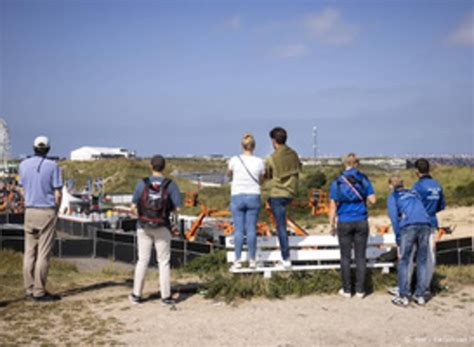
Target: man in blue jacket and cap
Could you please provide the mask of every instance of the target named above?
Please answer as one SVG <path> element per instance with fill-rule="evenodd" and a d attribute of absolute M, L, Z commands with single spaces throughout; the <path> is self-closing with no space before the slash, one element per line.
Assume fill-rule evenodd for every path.
<path fill-rule="evenodd" d="M 427 213 L 418 193 L 412 190 L 404 189 L 403 181 L 398 175 L 394 175 L 389 180 L 389 184 L 392 192 L 387 201 L 388 212 L 396 237 L 396 241 L 399 248 L 398 281 L 399 295 L 391 300 L 395 305 L 406 306 L 409 304 L 410 291 L 408 277 L 409 273 L 408 268 L 415 245 L 417 248 L 416 262 L 417 264 L 417 281 L 415 293 L 413 299 L 417 304 L 421 305 L 425 304 L 424 294 L 426 289 L 426 278 L 427 272 L 426 267 L 431 229 L 430 218 Z"/>

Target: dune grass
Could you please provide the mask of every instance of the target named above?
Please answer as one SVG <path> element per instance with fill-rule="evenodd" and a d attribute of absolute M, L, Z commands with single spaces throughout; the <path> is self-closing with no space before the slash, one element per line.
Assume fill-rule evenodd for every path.
<path fill-rule="evenodd" d="M 132 192 L 137 181 L 149 174 L 148 160 L 115 159 L 89 162 L 63 161 L 61 165 L 64 171 L 64 177 L 71 177 L 75 179 L 78 187 L 84 186 L 88 176 L 95 177 L 102 177 L 106 180 L 105 185 L 105 192 Z M 448 206 L 471 206 L 474 202 L 474 182 L 473 169 L 468 167 L 444 166 L 434 166 L 431 173 L 443 186 Z M 328 191 L 331 182 L 338 174 L 341 168 L 333 166 L 305 166 L 301 176 L 297 200 L 307 200 L 310 191 L 318 184 L 322 184 L 321 189 Z M 369 215 L 374 216 L 386 213 L 386 199 L 390 192 L 387 182 L 388 176 L 393 172 L 371 166 L 364 166 L 360 169 L 367 174 L 373 183 L 378 200 L 377 204 L 369 209 Z M 173 171 L 219 171 L 224 173 L 226 169 L 226 161 L 221 159 L 209 160 L 199 158 L 192 158 L 188 159 L 169 159 L 165 173 L 170 176 Z M 230 200 L 230 186 L 216 187 L 218 188 L 205 187 L 200 190 L 200 200 L 209 207 L 223 210 L 228 209 Z M 317 225 L 327 223 L 327 216 L 316 217 L 311 216 L 309 208 L 291 207 L 289 213 L 298 223 L 307 228 L 312 228 Z M 399 171 L 408 188 L 417 180 L 414 169 Z M 182 192 L 196 191 L 196 185 L 185 179 L 174 177 Z M 182 213 L 197 215 L 200 211 L 199 207 L 183 208 Z M 268 195 L 268 185 L 263 185 L 262 195 L 265 200 Z M 267 214 L 263 210 L 259 216 L 262 221 L 268 221 Z"/>
<path fill-rule="evenodd" d="M 218 251 L 211 254 L 197 258 L 185 265 L 179 272 L 186 274 L 197 274 L 203 282 L 204 293 L 206 298 L 223 300 L 227 302 L 232 302 L 239 299 L 250 299 L 256 297 L 263 297 L 271 299 L 282 298 L 286 296 L 302 296 L 314 294 L 336 294 L 341 287 L 340 275 L 338 270 L 280 272 L 274 273 L 270 279 L 264 279 L 262 273 L 250 274 L 233 274 L 228 271 L 229 266 L 226 261 L 225 251 Z M 434 290 L 436 294 L 450 290 L 455 290 L 461 286 L 474 285 L 474 265 L 466 266 L 438 266 L 434 278 Z M 397 275 L 394 270 L 389 274 L 382 274 L 380 269 L 369 269 L 366 284 L 369 292 L 384 292 L 388 287 L 397 286 Z"/>

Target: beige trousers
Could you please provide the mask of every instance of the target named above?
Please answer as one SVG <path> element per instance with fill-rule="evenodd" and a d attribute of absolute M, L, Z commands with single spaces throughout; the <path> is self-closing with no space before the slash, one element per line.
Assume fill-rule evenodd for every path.
<path fill-rule="evenodd" d="M 46 292 L 45 287 L 50 263 L 50 259 L 56 235 L 56 221 L 57 217 L 55 209 L 49 209 L 27 208 L 25 212 L 25 242 L 23 271 L 24 279 L 24 283 L 26 294 L 35 296 L 36 297 L 44 295 Z"/>
<path fill-rule="evenodd" d="M 135 271 L 133 293 L 135 295 L 141 297 L 147 270 L 149 263 L 153 245 L 155 246 L 159 268 L 159 275 L 161 298 L 169 298 L 171 294 L 170 289 L 170 258 L 171 234 L 168 228 L 164 227 L 149 229 L 137 229 L 138 255 L 138 261 L 136 265 Z"/>

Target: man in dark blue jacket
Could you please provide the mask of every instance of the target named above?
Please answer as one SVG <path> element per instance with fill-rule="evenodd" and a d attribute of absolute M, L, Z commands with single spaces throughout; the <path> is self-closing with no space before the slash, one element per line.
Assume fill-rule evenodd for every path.
<path fill-rule="evenodd" d="M 395 175 L 389 179 L 389 183 L 392 193 L 388 198 L 387 203 L 388 211 L 399 249 L 398 281 L 399 291 L 399 295 L 391 300 L 395 305 L 407 306 L 409 303 L 410 290 L 408 286 L 408 268 L 415 245 L 417 248 L 417 254 L 416 258 L 417 268 L 417 283 L 415 293 L 413 298 L 420 306 L 425 304 L 424 294 L 426 289 L 426 266 L 430 232 L 430 219 L 418 194 L 412 190 L 404 189 L 403 182 L 399 176 Z"/>
<path fill-rule="evenodd" d="M 427 272 L 426 279 L 427 291 L 430 291 L 432 277 L 436 260 L 435 255 L 435 239 L 434 241 L 435 234 L 438 228 L 438 222 L 436 214 L 445 209 L 446 205 L 442 188 L 439 183 L 430 176 L 430 164 L 426 159 L 422 158 L 415 161 L 415 167 L 417 170 L 418 181 L 413 185 L 412 189 L 418 193 L 429 216 L 430 217 L 431 231 L 429 243 L 429 249 L 427 261 Z"/>
<path fill-rule="evenodd" d="M 343 287 L 338 293 L 344 297 L 350 298 L 352 293 L 351 286 L 351 257 L 352 249 L 354 246 L 354 251 L 356 267 L 356 297 L 361 298 L 365 297 L 366 255 L 367 242 L 369 233 L 368 218 L 367 201 L 374 205 L 376 199 L 374 190 L 369 178 L 358 170 L 359 161 L 357 157 L 354 153 L 350 153 L 343 158 L 345 169 L 331 184 L 330 189 L 330 204 L 329 219 L 332 232 L 336 229 L 336 215 L 337 217 L 337 233 L 339 241 L 341 256 L 341 272 Z"/>

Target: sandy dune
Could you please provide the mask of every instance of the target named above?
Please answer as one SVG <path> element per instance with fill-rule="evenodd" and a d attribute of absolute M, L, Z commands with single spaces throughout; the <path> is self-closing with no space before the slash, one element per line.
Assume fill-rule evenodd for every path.
<path fill-rule="evenodd" d="M 276 300 L 257 299 L 243 302 L 230 306 L 224 303 L 206 300 L 198 295 L 185 298 L 178 304 L 175 311 L 161 306 L 159 300 L 149 301 L 140 305 L 130 305 L 123 292 L 123 300 L 113 304 L 107 314 L 116 317 L 126 324 L 128 332 L 118 337 L 119 341 L 128 345 L 153 346 L 346 346 L 468 346 L 474 344 L 473 315 L 474 287 L 466 287 L 456 293 L 435 298 L 424 307 L 412 306 L 404 309 L 391 304 L 389 295 L 379 294 L 371 295 L 362 300 L 354 298 L 346 299 L 334 295 L 314 296 Z"/>

